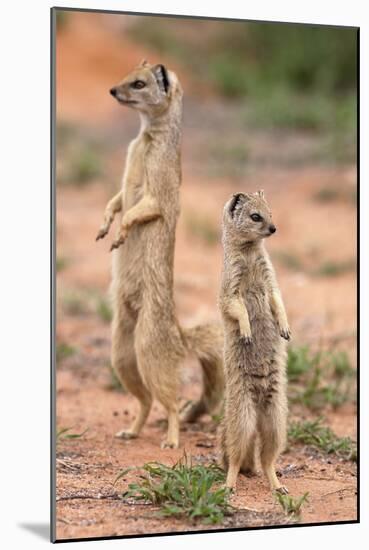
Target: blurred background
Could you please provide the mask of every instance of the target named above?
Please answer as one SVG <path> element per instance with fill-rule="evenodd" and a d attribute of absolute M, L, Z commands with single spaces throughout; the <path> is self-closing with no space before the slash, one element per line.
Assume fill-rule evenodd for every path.
<path fill-rule="evenodd" d="M 152 63 L 161 62 L 176 71 L 184 87 L 182 212 L 179 225 L 176 255 L 176 295 L 179 313 L 184 320 L 201 317 L 218 317 L 216 302 L 221 265 L 220 222 L 223 203 L 236 190 L 254 191 L 264 187 L 279 231 L 268 243 L 284 292 L 296 339 L 311 342 L 343 334 L 353 348 L 356 311 L 356 47 L 356 30 L 348 28 L 250 22 L 231 22 L 57 11 L 57 161 L 59 294 L 87 289 L 105 294 L 109 280 L 108 240 L 94 245 L 93 238 L 100 222 L 106 201 L 119 188 L 127 144 L 137 134 L 138 118 L 136 113 L 118 105 L 107 91 L 145 57 Z"/>
<path fill-rule="evenodd" d="M 110 261 L 109 246 L 117 225 L 102 242 L 94 243 L 106 203 L 120 186 L 127 145 L 139 130 L 138 114 L 117 104 L 107 91 L 145 58 L 152 64 L 160 62 L 176 72 L 184 88 L 183 149 L 183 177 L 175 259 L 175 297 L 179 321 L 185 325 L 221 318 L 216 307 L 222 261 L 220 226 L 223 205 L 233 192 L 265 190 L 278 231 L 267 243 L 278 276 L 293 333 L 288 366 L 292 414 L 319 414 L 323 411 L 331 426 L 343 435 L 355 435 L 356 301 L 356 94 L 357 78 L 356 55 L 356 29 L 289 24 L 197 20 L 160 17 L 58 11 L 56 43 L 57 247 L 57 309 L 58 421 L 64 425 L 79 424 L 82 430 L 87 422 L 82 412 L 83 387 L 99 393 L 101 402 L 121 389 L 111 373 L 109 361 L 111 308 L 109 302 Z M 190 366 L 184 375 L 185 391 L 190 397 L 196 391 L 199 373 Z M 99 422 L 103 425 L 104 410 L 101 404 Z M 70 392 L 78 392 L 77 401 L 70 398 Z M 85 407 L 91 403 L 91 392 Z"/>

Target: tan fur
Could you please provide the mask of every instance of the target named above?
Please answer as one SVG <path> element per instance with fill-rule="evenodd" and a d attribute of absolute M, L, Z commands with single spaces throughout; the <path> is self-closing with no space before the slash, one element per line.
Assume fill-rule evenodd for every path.
<path fill-rule="evenodd" d="M 275 461 L 285 444 L 287 409 L 285 364 L 286 360 L 286 339 L 291 338 L 285 310 L 272 265 L 262 240 L 276 230 L 262 191 L 254 194 L 236 194 L 225 205 L 223 217 L 223 236 L 224 260 L 220 299 L 220 307 L 223 319 L 225 336 L 224 356 L 226 385 L 225 411 L 221 429 L 221 448 L 223 465 L 227 470 L 227 486 L 234 489 L 239 471 L 254 473 L 256 467 L 257 449 L 263 470 L 273 490 L 288 492 L 280 483 L 275 472 Z M 261 216 L 262 220 L 254 221 L 250 216 Z"/>
<path fill-rule="evenodd" d="M 182 108 L 182 90 L 176 75 L 160 65 L 152 66 L 145 61 L 110 91 L 118 101 L 137 110 L 141 117 L 141 131 L 129 146 L 121 191 L 108 203 L 97 239 L 105 237 L 116 213 L 121 212 L 121 219 L 118 232 L 112 245 L 113 253 L 112 293 L 114 314 L 112 325 L 112 365 L 127 390 L 137 397 L 141 406 L 138 415 L 130 429 L 119 432 L 117 437 L 130 438 L 138 436 L 148 416 L 153 398 L 158 399 L 166 409 L 168 416 L 168 433 L 163 447 L 177 447 L 179 442 L 179 418 L 178 409 L 179 367 L 185 356 L 191 351 L 198 357 L 203 369 L 204 387 L 201 399 L 186 411 L 185 420 L 195 420 L 199 414 L 217 408 L 222 394 L 223 372 L 221 352 L 222 346 L 222 330 L 210 325 L 184 329 L 180 327 L 176 318 L 173 296 L 173 267 L 176 223 L 179 213 L 179 189 L 181 181 L 180 149 Z"/>

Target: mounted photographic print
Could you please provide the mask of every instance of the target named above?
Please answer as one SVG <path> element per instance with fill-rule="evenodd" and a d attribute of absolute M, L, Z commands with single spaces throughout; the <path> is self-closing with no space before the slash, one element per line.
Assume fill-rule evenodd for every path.
<path fill-rule="evenodd" d="M 52 540 L 63 541 L 358 522 L 357 447 L 357 78 L 358 28 L 348 27 L 170 16 L 52 8 L 52 198 L 53 242 L 52 481 Z"/>

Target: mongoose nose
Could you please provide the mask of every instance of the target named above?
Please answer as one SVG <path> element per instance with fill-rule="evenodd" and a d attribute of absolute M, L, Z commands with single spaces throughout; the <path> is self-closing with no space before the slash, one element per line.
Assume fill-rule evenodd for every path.
<path fill-rule="evenodd" d="M 276 232 L 276 228 L 275 225 L 270 225 L 269 228 L 270 233 L 272 234 Z"/>
<path fill-rule="evenodd" d="M 117 93 L 117 89 L 114 87 L 110 89 L 110 94 L 115 97 L 116 97 Z"/>

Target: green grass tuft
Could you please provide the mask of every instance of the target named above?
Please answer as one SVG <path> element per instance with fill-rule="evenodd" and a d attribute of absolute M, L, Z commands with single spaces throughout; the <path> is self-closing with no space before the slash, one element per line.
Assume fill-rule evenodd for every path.
<path fill-rule="evenodd" d="M 322 417 L 313 420 L 301 421 L 291 423 L 288 432 L 289 441 L 301 443 L 327 454 L 332 454 L 345 460 L 357 462 L 357 450 L 356 443 L 349 437 L 338 437 L 329 427 L 322 425 Z"/>
<path fill-rule="evenodd" d="M 295 498 L 289 495 L 282 494 L 278 492 L 275 492 L 275 496 L 277 501 L 281 506 L 286 514 L 294 516 L 300 516 L 301 512 L 301 509 L 304 504 L 308 502 L 309 492 L 304 493 L 301 497 Z"/>
<path fill-rule="evenodd" d="M 110 304 L 106 299 L 102 297 L 98 297 L 96 301 L 96 312 L 100 318 L 101 319 L 105 322 L 107 323 L 111 322 L 112 318 L 112 310 Z"/>
<path fill-rule="evenodd" d="M 79 433 L 69 433 L 72 428 L 68 427 L 70 428 L 62 428 L 57 431 L 57 437 L 56 435 L 57 441 L 64 439 L 63 440 L 68 439 L 66 440 L 77 439 L 82 438 L 87 432 L 89 428 L 86 428 L 83 432 Z"/>
<path fill-rule="evenodd" d="M 70 357 L 76 354 L 77 351 L 76 348 L 64 342 L 63 342 L 56 344 L 56 360 L 57 364 Z"/>
<path fill-rule="evenodd" d="M 229 489 L 217 486 L 225 481 L 225 473 L 216 465 L 203 466 L 199 465 L 193 465 L 185 456 L 172 467 L 156 462 L 147 463 L 142 467 L 143 473 L 140 483 L 131 483 L 127 492 L 123 494 L 124 499 L 128 497 L 141 501 L 147 501 L 160 507 L 159 515 L 166 516 L 183 517 L 193 520 L 198 520 L 206 524 L 214 524 L 222 522 L 224 516 L 231 513 L 232 508 L 228 501 Z"/>

